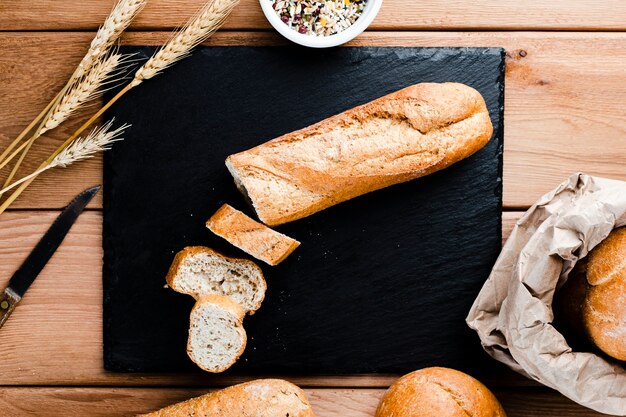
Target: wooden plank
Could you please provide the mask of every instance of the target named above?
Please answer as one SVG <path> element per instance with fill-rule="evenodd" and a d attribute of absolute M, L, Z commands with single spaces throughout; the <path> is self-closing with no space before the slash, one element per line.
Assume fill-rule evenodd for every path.
<path fill-rule="evenodd" d="M 19 416 L 23 415 L 49 417 L 81 416 L 86 417 L 103 417 L 126 416 L 155 411 L 165 406 L 207 393 L 209 389 L 135 388 L 36 388 L 32 387 L 14 388 L 0 388 L 0 407 L 3 415 Z M 592 411 L 574 403 L 557 393 L 546 389 L 520 388 L 516 390 L 493 390 L 509 417 L 557 417 L 570 416 L 591 417 L 604 415 Z M 319 388 L 305 390 L 317 417 L 372 417 L 385 390 L 381 389 L 366 389 Z"/>
<path fill-rule="evenodd" d="M 622 104 L 626 91 L 626 33 L 511 33 L 491 32 L 469 33 L 430 32 L 418 33 L 365 33 L 350 45 L 410 46 L 505 46 L 508 51 L 506 82 L 505 115 L 504 203 L 506 208 L 525 208 L 577 170 L 626 181 L 626 109 Z M 89 33 L 2 33 L 0 37 L 0 85 L 4 94 L 0 95 L 0 146 L 4 147 L 46 103 L 73 69 L 91 38 Z M 45 173 L 15 204 L 15 208 L 57 208 L 63 206 L 73 195 L 101 180 L 101 160 L 96 158 L 68 169 Z M 221 32 L 211 41 L 209 45 L 274 45 L 282 43 L 281 39 L 270 33 Z M 35 149 L 23 171 L 31 169 L 71 131 L 73 126 L 64 126 L 48 134 Z M 126 39 L 127 44 L 159 44 L 168 36 L 164 32 L 129 33 Z M 94 207 L 102 206 L 99 199 L 93 202 Z"/>
<path fill-rule="evenodd" d="M 411 0 L 384 0 L 381 11 L 370 28 L 378 30 L 594 30 L 623 30 L 626 26 L 626 4 L 619 0 L 590 1 L 586 0 L 556 0 L 552 2 L 504 0 L 477 0 L 470 2 L 462 0 L 422 0 L 418 2 Z M 0 30 L 95 30 L 109 13 L 114 0 L 71 0 L 61 1 L 33 0 L 29 1 L 13 0 L 3 0 L 0 4 Z M 150 0 L 144 11 L 139 15 L 133 27 L 137 29 L 156 29 L 167 30 L 178 26 L 188 19 L 202 2 L 191 0 Z M 242 0 L 224 27 L 231 29 L 265 29 L 270 27 L 261 11 L 258 0 Z"/>
<path fill-rule="evenodd" d="M 246 378 L 239 376 L 213 376 L 201 373 L 185 375 L 148 375 L 107 373 L 102 368 L 102 293 L 101 276 L 102 260 L 101 237 L 101 212 L 89 211 L 81 216 L 59 249 L 33 285 L 10 319 L 0 331 L 2 338 L 0 345 L 0 385 L 78 385 L 82 384 L 133 385 L 223 385 L 237 382 Z M 26 211 L 5 213 L 0 218 L 0 286 L 5 286 L 9 278 L 58 214 L 53 212 Z M 360 386 L 387 386 L 396 378 L 392 375 L 369 375 L 346 377 L 296 377 L 295 382 L 305 385 Z M 508 212 L 503 214 L 503 234 L 507 236 L 517 218 L 521 217 L 521 212 Z M 501 386 L 509 384 L 518 385 L 527 383 L 525 379 L 512 377 L 513 373 L 506 373 L 506 378 L 495 383 Z"/>

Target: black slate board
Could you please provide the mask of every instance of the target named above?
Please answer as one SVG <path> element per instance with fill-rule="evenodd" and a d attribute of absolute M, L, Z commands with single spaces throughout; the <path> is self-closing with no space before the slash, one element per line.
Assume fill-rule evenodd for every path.
<path fill-rule="evenodd" d="M 263 266 L 269 286 L 262 310 L 244 320 L 249 340 L 244 356 L 229 372 L 318 373 L 403 372 L 430 365 L 450 366 L 468 370 L 485 360 L 478 341 L 463 321 L 500 250 L 501 240 L 501 197 L 503 90 L 503 50 L 495 48 L 345 48 L 314 50 L 291 47 L 215 47 L 199 49 L 194 55 L 122 98 L 107 115 L 133 125 L 113 150 L 105 154 L 104 183 L 104 361 L 107 371 L 180 371 L 196 369 L 185 352 L 191 298 L 164 288 L 164 277 L 175 253 L 187 245 L 206 245 L 235 256 L 245 255 L 210 233 L 203 223 L 225 201 L 252 215 L 223 164 L 227 156 L 417 82 L 461 81 L 478 89 L 486 100 L 495 129 L 493 140 L 476 155 L 434 175 L 372 193 L 277 229 L 303 242 L 296 252 L 278 267 Z M 135 48 L 143 57 L 152 54 L 152 48 Z"/>

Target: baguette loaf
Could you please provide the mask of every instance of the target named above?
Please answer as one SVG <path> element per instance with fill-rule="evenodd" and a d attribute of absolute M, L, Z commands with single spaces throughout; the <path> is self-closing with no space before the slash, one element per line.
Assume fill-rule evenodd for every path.
<path fill-rule="evenodd" d="M 206 225 L 211 231 L 252 256 L 269 264 L 274 266 L 280 263 L 300 245 L 299 242 L 287 236 L 277 232 L 258 222 L 250 218 L 243 213 L 226 204 L 225 204 L 207 221 Z"/>
<path fill-rule="evenodd" d="M 219 295 L 209 295 L 198 300 L 191 311 L 189 334 L 187 349 L 188 357 L 201 368 L 207 371 L 216 373 L 224 371 L 234 364 L 244 351 L 247 341 L 247 337 L 242 322 L 245 312 L 241 306 L 227 297 Z"/>
<path fill-rule="evenodd" d="M 270 379 L 262 379 L 241 384 L 185 401 L 139 417 L 315 417 L 312 409 L 304 392 L 298 387 L 284 380 Z"/>
<path fill-rule="evenodd" d="M 282 136 L 254 148 L 228 157 L 226 164 L 238 187 L 250 201 L 261 221 L 271 226 L 281 224 L 302 218 L 336 204 L 378 189 L 417 178 L 442 169 L 473 154 L 487 144 L 493 131 L 487 108 L 481 94 L 469 86 L 455 83 L 434 84 L 425 83 L 411 86 L 340 114 L 303 129 Z"/>
<path fill-rule="evenodd" d="M 266 283 L 261 270 L 256 264 L 249 260 L 226 257 L 207 247 L 187 247 L 176 255 L 166 278 L 169 287 L 178 292 L 185 294 L 192 295 L 196 300 L 202 297 L 214 294 L 226 296 L 239 304 L 248 312 L 252 314 L 259 308 L 264 298 L 266 289 Z"/>

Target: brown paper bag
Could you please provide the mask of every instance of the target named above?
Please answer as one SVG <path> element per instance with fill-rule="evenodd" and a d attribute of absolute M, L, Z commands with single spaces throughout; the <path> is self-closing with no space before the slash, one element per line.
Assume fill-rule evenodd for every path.
<path fill-rule="evenodd" d="M 564 338 L 551 324 L 553 320 L 552 302 L 555 291 L 565 282 L 574 265 L 609 234 L 613 228 L 626 225 L 626 182 L 593 177 L 580 173 L 572 176 L 553 191 L 545 195 L 519 220 L 504 247 L 489 277 L 474 303 L 466 320 L 469 326 L 477 331 L 484 349 L 494 358 L 522 374 L 558 391 L 580 404 L 600 412 L 622 416 L 626 415 L 626 370 L 618 364 L 612 363 L 593 353 L 573 352 Z"/>

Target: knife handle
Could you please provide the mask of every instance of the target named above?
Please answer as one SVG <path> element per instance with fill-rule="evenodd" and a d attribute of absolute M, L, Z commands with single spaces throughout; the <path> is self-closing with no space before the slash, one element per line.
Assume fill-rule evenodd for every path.
<path fill-rule="evenodd" d="M 15 308 L 17 304 L 21 299 L 11 288 L 7 287 L 0 295 L 0 328 L 2 327 L 8 318 Z"/>

